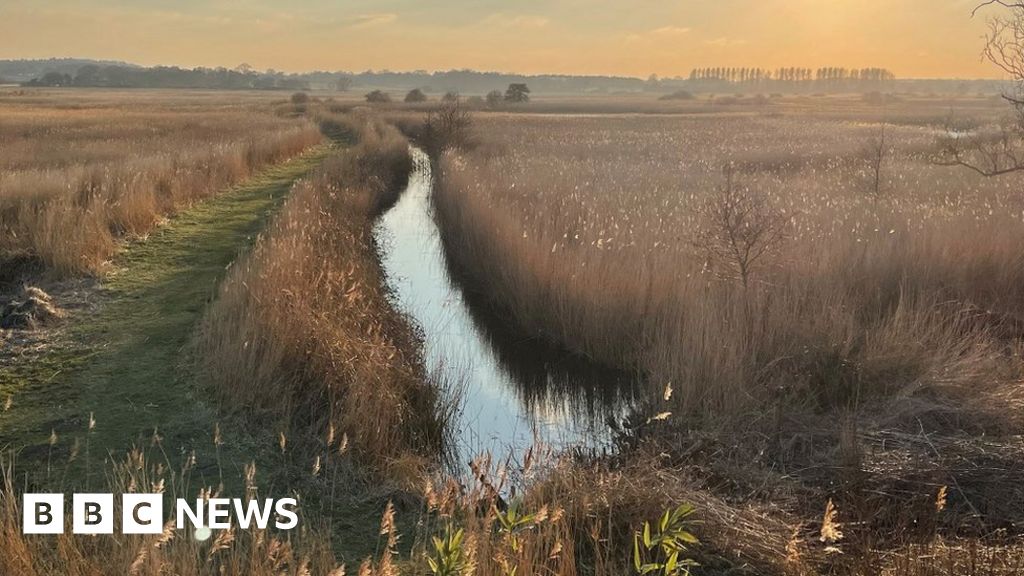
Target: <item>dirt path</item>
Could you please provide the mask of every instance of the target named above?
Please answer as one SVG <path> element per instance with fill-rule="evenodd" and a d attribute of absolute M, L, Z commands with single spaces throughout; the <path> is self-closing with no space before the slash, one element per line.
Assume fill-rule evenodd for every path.
<path fill-rule="evenodd" d="M 19 449 L 23 471 L 25 462 L 50 460 L 52 451 L 69 454 L 68 444 L 85 433 L 92 413 L 96 425 L 89 439 L 94 453 L 120 452 L 133 444 L 148 445 L 155 428 L 173 450 L 199 442 L 209 443 L 215 421 L 214 411 L 195 390 L 195 378 L 188 360 L 187 348 L 196 325 L 230 263 L 247 248 L 286 195 L 292 184 L 322 160 L 330 148 L 324 146 L 264 171 L 232 189 L 180 213 L 145 240 L 133 243 L 114 261 L 115 270 L 101 281 L 95 312 L 74 315 L 60 343 L 36 362 L 0 367 L 0 405 L 11 395 L 10 410 L 0 410 L 0 445 Z M 51 430 L 55 431 L 59 448 L 50 450 Z"/>

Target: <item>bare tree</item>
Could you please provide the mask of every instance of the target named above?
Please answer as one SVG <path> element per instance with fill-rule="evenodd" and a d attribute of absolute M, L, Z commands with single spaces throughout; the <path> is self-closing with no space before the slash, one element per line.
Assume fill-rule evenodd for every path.
<path fill-rule="evenodd" d="M 1004 0 L 988 0 L 977 5 L 971 16 L 975 15 L 983 8 L 993 6 L 1005 8 L 1008 13 L 991 18 L 983 52 L 984 57 L 1011 77 L 1017 85 L 1014 93 L 1002 95 L 1016 110 L 1016 119 L 1011 123 L 1005 123 L 996 130 L 979 131 L 968 133 L 948 127 L 940 147 L 940 153 L 936 163 L 948 166 L 961 166 L 988 177 L 1024 171 L 1024 3 Z"/>
<path fill-rule="evenodd" d="M 342 75 L 337 78 L 334 84 L 335 90 L 339 92 L 347 92 L 352 86 L 354 82 L 353 78 L 350 76 Z"/>
<path fill-rule="evenodd" d="M 872 138 L 865 147 L 863 153 L 867 163 L 868 173 L 867 171 L 868 180 L 867 184 L 869 192 L 877 199 L 882 194 L 882 179 L 884 167 L 891 152 L 887 139 L 887 126 L 885 122 L 881 122 L 877 136 Z"/>
<path fill-rule="evenodd" d="M 942 138 L 940 155 L 936 163 L 945 166 L 960 166 L 971 170 L 983 176 L 990 177 L 999 176 L 1024 170 L 1024 132 L 1020 121 L 1002 123 L 996 130 L 978 131 L 964 131 L 950 126 L 946 126 L 946 135 Z"/>
<path fill-rule="evenodd" d="M 444 102 L 435 110 L 428 113 L 423 129 L 422 140 L 426 148 L 431 155 L 437 157 L 447 149 L 466 149 L 472 147 L 472 118 L 469 112 L 458 99 L 452 101 Z"/>
<path fill-rule="evenodd" d="M 704 223 L 697 244 L 703 248 L 712 267 L 724 267 L 728 275 L 739 278 L 745 288 L 749 287 L 751 275 L 764 257 L 776 251 L 785 240 L 789 221 L 782 213 L 770 206 L 765 198 L 746 187 L 737 185 L 735 181 L 735 170 L 730 163 L 723 168 L 723 183 L 702 208 Z"/>

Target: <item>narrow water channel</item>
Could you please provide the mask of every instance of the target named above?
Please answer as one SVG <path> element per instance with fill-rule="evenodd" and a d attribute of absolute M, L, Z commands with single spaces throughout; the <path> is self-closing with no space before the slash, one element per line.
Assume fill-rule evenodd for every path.
<path fill-rule="evenodd" d="M 412 149 L 416 167 L 400 200 L 380 218 L 374 234 L 382 250 L 382 262 L 398 307 L 423 328 L 427 368 L 444 381 L 457 383 L 462 393 L 462 409 L 458 422 L 458 451 L 462 462 L 486 450 L 498 458 L 512 451 L 519 453 L 539 440 L 557 449 L 577 446 L 595 449 L 604 448 L 610 439 L 609 420 L 621 418 L 632 399 L 635 384 L 631 377 L 583 362 L 576 357 L 556 351 L 513 333 L 506 324 L 472 303 L 472 293 L 464 290 L 452 279 L 440 235 L 432 215 L 432 179 L 429 160 L 423 151 Z"/>

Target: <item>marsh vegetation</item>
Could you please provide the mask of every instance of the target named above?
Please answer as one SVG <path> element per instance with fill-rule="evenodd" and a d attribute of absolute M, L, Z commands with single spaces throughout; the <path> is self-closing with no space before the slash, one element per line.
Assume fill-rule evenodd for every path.
<path fill-rule="evenodd" d="M 884 571 L 896 550 L 939 534 L 952 537 L 986 534 L 1019 521 L 1012 488 L 1020 427 L 1015 401 L 1021 380 L 1020 337 L 1022 269 L 1019 250 L 1024 214 L 1019 179 L 993 179 L 938 164 L 937 126 L 916 117 L 851 118 L 837 108 L 832 114 L 639 118 L 494 115 L 476 118 L 477 146 L 442 152 L 436 212 L 448 252 L 470 279 L 467 287 L 507 317 L 522 333 L 557 343 L 576 353 L 643 374 L 648 384 L 644 406 L 622 423 L 627 461 L 643 453 L 660 454 L 658 485 L 675 484 L 677 495 L 737 514 L 762 513 L 781 523 L 767 533 L 705 544 L 735 552 L 762 567 Z M 823 553 L 815 539 L 801 537 L 801 526 L 814 526 L 831 498 L 848 527 L 845 540 Z M 983 480 L 970 462 L 985 457 L 987 470 L 1008 482 Z M 704 530 L 721 538 L 735 521 L 708 522 Z"/>
<path fill-rule="evenodd" d="M 614 575 L 642 571 L 751 574 L 1013 574 L 1021 559 L 1020 435 L 1024 204 L 1019 173 L 996 179 L 947 163 L 950 105 L 973 136 L 993 134 L 1007 107 L 991 98 L 912 97 L 880 105 L 857 97 L 788 96 L 727 107 L 704 98 L 535 98 L 511 108 L 462 101 L 365 104 L 359 94 L 348 99 L 146 95 L 133 102 L 51 95 L 13 97 L 2 102 L 15 122 L 0 127 L 11 153 L 0 160 L 0 248 L 5 274 L 35 283 L 87 273 L 109 289 L 97 300 L 101 330 L 70 331 L 68 338 L 97 338 L 99 350 L 49 372 L 11 371 L 19 386 L 63 397 L 73 375 L 128 367 L 137 350 L 161 348 L 160 370 L 127 374 L 132 383 L 150 377 L 159 411 L 183 413 L 150 436 L 138 426 L 139 387 L 103 396 L 111 411 L 67 417 L 28 453 L 28 464 L 66 472 L 38 476 L 7 466 L 0 518 L 0 566 L 17 573 L 198 573 L 257 574 L 354 573 Z M 434 179 L 420 202 L 450 282 L 485 348 L 521 384 L 509 397 L 528 414 L 556 399 L 601 397 L 607 373 L 632 375 L 628 406 L 594 415 L 589 402 L 561 402 L 565 418 L 598 422 L 609 449 L 603 452 L 541 445 L 451 462 L 460 428 L 458 396 L 431 363 L 448 361 L 404 299 L 381 252 L 389 246 L 373 229 L 402 192 L 414 167 L 409 141 L 429 152 Z M 290 535 L 229 530 L 203 545 L 169 529 L 159 536 L 49 541 L 19 534 L 18 479 L 40 484 L 95 479 L 101 467 L 115 492 L 162 488 L 170 496 L 285 489 L 302 493 L 307 530 Z M 200 269 L 189 264 L 201 234 L 163 243 L 181 225 L 228 227 L 262 189 L 240 195 L 230 186 L 327 138 L 332 139 L 286 180 L 288 198 L 258 205 L 273 216 L 250 244 L 238 230 Z M 503 341 L 529 342 L 597 368 L 587 382 L 565 379 L 532 347 L 512 360 Z M 22 422 L 39 395 L 14 393 L 3 402 L 0 423 Z M 151 448 L 113 456 L 82 477 L 82 450 L 123 452 L 134 442 Z M 167 334 L 143 330 L 175 303 L 184 305 Z M 192 274 L 207 284 L 164 302 L 152 290 L 179 290 Z M 199 220 L 209 197 L 226 199 L 213 215 Z M 107 421 L 107 415 L 132 414 L 130 431 Z M 338 502 L 355 502 L 360 515 L 339 518 Z M 61 321 L 74 326 L 90 320 L 73 308 Z M 121 332 L 138 345 L 121 347 L 112 336 Z M 173 255 L 154 254 L 145 247 L 174 246 Z M 118 316 L 141 327 L 118 327 Z"/>

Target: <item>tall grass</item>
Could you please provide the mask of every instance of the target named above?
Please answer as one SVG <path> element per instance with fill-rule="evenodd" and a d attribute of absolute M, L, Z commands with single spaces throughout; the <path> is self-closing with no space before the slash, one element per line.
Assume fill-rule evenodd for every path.
<path fill-rule="evenodd" d="M 1005 521 L 1003 501 L 1023 504 L 1011 487 L 1017 477 L 1010 460 L 992 456 L 990 441 L 1008 451 L 1020 431 L 1021 327 L 1024 278 L 1022 200 L 1012 182 L 984 180 L 928 163 L 934 132 L 926 126 L 890 126 L 887 130 L 894 149 L 879 197 L 865 192 L 864 179 L 870 170 L 858 153 L 877 126 L 806 118 L 489 118 L 477 125 L 481 146 L 471 151 L 451 150 L 440 156 L 436 211 L 447 253 L 467 286 L 524 331 L 611 365 L 642 370 L 649 384 L 647 400 L 628 423 L 631 446 L 652 444 L 668 466 L 691 466 L 711 484 L 709 493 L 750 502 L 774 501 L 797 522 L 812 522 L 829 493 L 844 494 L 839 507 L 864 527 L 861 551 L 902 545 L 921 521 L 901 499 L 906 491 L 923 493 L 947 483 L 955 496 L 939 524 L 951 534 L 990 529 Z M 726 250 L 708 250 L 708 246 L 731 246 L 735 236 L 770 217 L 782 240 L 742 278 Z M 747 223 L 731 231 L 714 220 L 725 189 L 731 206 L 750 206 Z M 957 461 L 973 457 L 989 458 L 1001 481 L 983 482 Z M 785 555 L 777 538 L 761 541 L 778 555 Z M 735 174 L 733 186 L 723 182 L 722 167 Z M 914 439 L 929 434 L 930 448 Z"/>
<path fill-rule="evenodd" d="M 119 575 L 142 576 L 165 574 L 199 575 L 210 574 L 270 576 L 316 574 L 342 574 L 344 569 L 336 562 L 328 531 L 321 526 L 315 515 L 299 510 L 303 524 L 293 532 L 259 528 L 240 529 L 236 524 L 229 529 L 216 531 L 207 541 L 197 540 L 191 528 L 176 529 L 174 499 L 181 498 L 189 500 L 229 497 L 218 488 L 203 485 L 202 473 L 197 470 L 195 454 L 185 454 L 180 462 L 172 462 L 160 446 L 145 450 L 134 448 L 122 457 L 112 455 L 103 462 L 108 476 L 103 491 L 115 494 L 115 532 L 108 535 L 73 535 L 69 507 L 65 515 L 64 534 L 37 536 L 23 534 L 20 496 L 26 489 L 16 484 L 12 458 L 0 464 L 0 573 L 30 576 L 71 575 Z M 162 533 L 150 535 L 120 534 L 121 494 L 164 494 L 164 523 Z M 245 466 L 244 491 L 240 496 L 247 502 L 266 496 L 280 497 L 275 494 L 261 493 L 265 488 L 254 463 Z"/>
<path fill-rule="evenodd" d="M 253 174 L 256 170 L 294 155 L 322 140 L 317 128 L 307 121 L 275 118 L 264 108 L 195 111 L 191 108 L 179 109 L 170 103 L 141 111 L 125 101 L 110 107 L 66 109 L 54 102 L 4 103 L 10 121 L 0 128 L 0 142 L 4 142 L 5 154 L 0 163 L 0 262 L 33 261 L 58 274 L 98 273 L 113 254 L 120 238 L 145 235 L 163 218 Z"/>
<path fill-rule="evenodd" d="M 542 126 L 514 129 L 505 124 L 494 125 L 493 141 L 514 142 L 513 149 L 444 156 L 437 208 L 451 256 L 471 278 L 471 287 L 510 313 L 520 327 L 602 360 L 645 369 L 658 393 L 671 381 L 677 409 L 722 417 L 743 414 L 782 394 L 827 404 L 911 391 L 948 394 L 1004 391 L 1020 375 L 1018 362 L 1006 354 L 1001 332 L 1022 318 L 1024 262 L 1014 247 L 1023 232 L 1019 197 L 975 180 L 967 190 L 947 192 L 949 171 L 926 167 L 914 156 L 905 156 L 894 169 L 893 181 L 918 180 L 901 186 L 933 186 L 938 194 L 930 198 L 904 187 L 885 202 L 865 197 L 855 184 L 857 166 L 842 155 L 857 133 L 834 136 L 836 159 L 820 158 L 808 167 L 801 133 L 795 143 L 783 143 L 776 160 L 764 157 L 771 151 L 721 148 L 719 157 L 688 159 L 659 143 L 660 129 L 631 153 L 626 146 L 645 137 L 640 131 L 615 139 L 594 123 L 570 126 L 553 123 L 548 134 Z M 766 261 L 747 289 L 718 251 L 706 250 L 706 238 L 723 233 L 708 224 L 706 202 L 720 186 L 714 166 L 725 162 L 741 164 L 741 194 L 762 199 L 785 217 L 782 247 Z M 817 163 L 837 166 L 819 175 Z M 1007 211 L 988 214 L 997 203 Z"/>
<path fill-rule="evenodd" d="M 308 178 L 296 184 L 284 207 L 248 257 L 234 265 L 204 321 L 200 341 L 203 367 L 225 407 L 275 416 L 284 428 L 313 430 L 336 445 L 344 441 L 356 456 L 383 471 L 395 463 L 435 459 L 444 446 L 445 416 L 438 391 L 428 383 L 416 333 L 388 302 L 371 230 L 374 217 L 397 198 L 412 167 L 407 142 L 394 129 L 371 119 L 355 120 L 358 143 L 333 155 Z"/>

